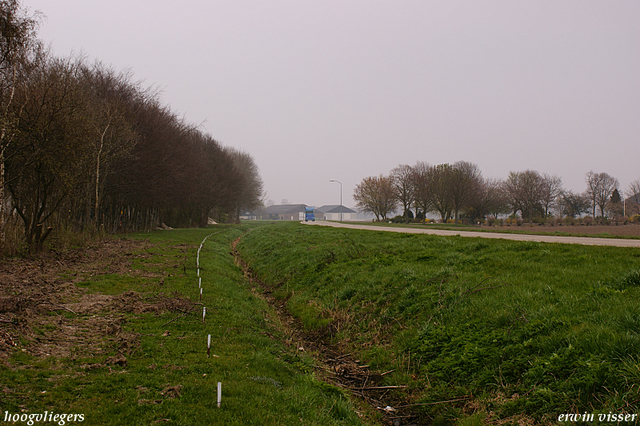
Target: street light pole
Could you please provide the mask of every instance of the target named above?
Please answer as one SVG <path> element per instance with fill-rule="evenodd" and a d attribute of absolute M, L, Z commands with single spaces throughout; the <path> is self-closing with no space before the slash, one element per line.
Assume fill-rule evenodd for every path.
<path fill-rule="evenodd" d="M 340 222 L 342 222 L 342 217 L 343 219 L 342 212 L 342 208 L 343 210 L 342 203 L 343 203 L 342 196 L 342 183 L 339 181 L 334 179 L 330 179 L 330 182 L 339 183 L 340 185 Z"/>

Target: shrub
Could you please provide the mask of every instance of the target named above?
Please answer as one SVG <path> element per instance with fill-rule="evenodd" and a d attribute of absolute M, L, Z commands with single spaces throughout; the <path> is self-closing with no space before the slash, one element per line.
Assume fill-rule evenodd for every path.
<path fill-rule="evenodd" d="M 619 225 L 621 224 L 623 225 L 628 223 L 629 222 L 629 218 L 625 216 L 619 215 L 614 217 L 613 221 L 615 225 Z"/>
<path fill-rule="evenodd" d="M 400 215 L 398 215 L 391 219 L 391 222 L 396 223 L 404 223 L 405 219 L 404 220 L 404 216 Z"/>

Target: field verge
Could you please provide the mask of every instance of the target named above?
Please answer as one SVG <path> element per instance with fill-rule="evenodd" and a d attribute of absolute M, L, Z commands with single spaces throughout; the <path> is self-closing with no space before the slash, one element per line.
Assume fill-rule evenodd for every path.
<path fill-rule="evenodd" d="M 640 225 L 636 224 L 587 225 L 569 225 L 549 226 L 535 224 L 509 225 L 498 226 L 428 223 L 424 224 L 420 223 L 396 223 L 374 222 L 365 222 L 370 226 L 392 228 L 427 229 L 433 229 L 453 231 L 464 231 L 486 233 L 534 235 L 576 237 L 623 239 L 640 239 Z M 361 222 L 342 222 L 348 224 L 360 225 L 365 223 Z"/>
<path fill-rule="evenodd" d="M 309 330 L 324 333 L 379 373 L 391 371 L 380 383 L 396 387 L 389 401 L 405 400 L 412 410 L 413 421 L 444 424 L 525 422 L 554 423 L 562 413 L 636 413 L 640 399 L 640 310 L 637 303 L 640 291 L 640 249 L 400 234 L 306 226 L 293 223 L 259 227 L 242 238 L 237 248 L 259 279 L 271 284 L 273 296 Z"/>
<path fill-rule="evenodd" d="M 4 259 L 0 265 L 0 402 L 1 415 L 26 415 L 42 413 L 81 414 L 84 424 L 119 425 L 161 424 L 192 425 L 364 425 L 352 402 L 343 390 L 316 379 L 314 359 L 293 344 L 288 344 L 277 317 L 264 300 L 255 296 L 230 253 L 230 244 L 248 230 L 248 226 L 218 227 L 207 229 L 162 231 L 113 239 L 85 250 L 73 250 L 39 259 Z M 222 382 L 222 403 L 219 409 L 216 404 L 217 382 Z M 200 251 L 200 270 L 195 269 L 199 244 L 208 236 Z M 211 335 L 211 348 L 207 352 L 207 338 Z M 376 423 L 369 417 L 367 424 Z"/>

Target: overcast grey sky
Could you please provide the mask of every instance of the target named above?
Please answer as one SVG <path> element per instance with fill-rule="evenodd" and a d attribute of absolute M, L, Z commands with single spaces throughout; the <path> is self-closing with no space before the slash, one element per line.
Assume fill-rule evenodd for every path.
<path fill-rule="evenodd" d="M 46 17 L 38 35 L 61 57 L 80 51 L 119 70 L 131 69 L 136 79 L 163 89 L 162 101 L 189 122 L 197 124 L 223 144 L 250 152 L 260 168 L 269 200 L 316 205 L 339 203 L 339 185 L 328 182 L 335 178 L 343 183 L 344 205 L 353 206 L 353 188 L 365 177 L 387 173 L 398 164 L 414 164 L 419 160 L 434 164 L 463 160 L 478 164 L 484 176 L 505 178 L 509 171 L 533 170 L 561 176 L 565 187 L 582 193 L 587 171 L 606 172 L 618 178 L 623 189 L 640 174 L 640 1 L 543 1 L 410 1 L 290 0 L 250 1 L 180 0 L 22 0 L 31 11 L 40 10 Z"/>

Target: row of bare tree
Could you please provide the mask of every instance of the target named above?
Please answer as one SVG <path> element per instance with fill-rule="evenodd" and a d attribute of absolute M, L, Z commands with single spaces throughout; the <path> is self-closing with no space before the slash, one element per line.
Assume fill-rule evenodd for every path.
<path fill-rule="evenodd" d="M 206 226 L 209 216 L 224 220 L 237 219 L 241 209 L 257 207 L 262 195 L 262 182 L 255 163 L 249 154 L 223 146 L 195 126 L 188 124 L 160 102 L 157 93 L 132 80 L 128 73 L 118 72 L 99 63 L 90 64 L 82 57 L 58 58 L 51 55 L 37 38 L 38 16 L 30 16 L 22 9 L 18 0 L 1 0 L 0 9 L 0 245 L 4 242 L 6 224 L 15 223 L 24 228 L 24 241 L 30 247 L 40 247 L 53 228 L 61 227 L 78 231 L 104 229 L 111 232 L 146 230 L 163 223 L 169 226 Z"/>
<path fill-rule="evenodd" d="M 457 223 L 462 215 L 473 222 L 487 217 L 512 214 L 532 221 L 534 217 L 547 217 L 554 213 L 560 216 L 576 217 L 586 213 L 605 215 L 622 215 L 624 207 L 618 190 L 619 184 L 616 179 L 605 173 L 586 173 L 587 190 L 579 195 L 563 188 L 561 178 L 555 175 L 541 174 L 535 171 L 510 172 L 505 180 L 484 178 L 478 166 L 468 162 L 460 161 L 453 164 L 430 165 L 420 161 L 415 166 L 401 165 L 393 169 L 387 177 L 383 175 L 365 178 L 355 189 L 354 198 L 360 211 L 374 214 L 377 220 L 386 220 L 398 207 L 402 209 L 406 223 L 414 216 L 424 218 L 427 213 L 437 213 L 443 222 L 453 219 Z M 640 179 L 631 184 L 627 192 L 629 203 L 627 213 L 637 212 L 640 201 Z"/>

